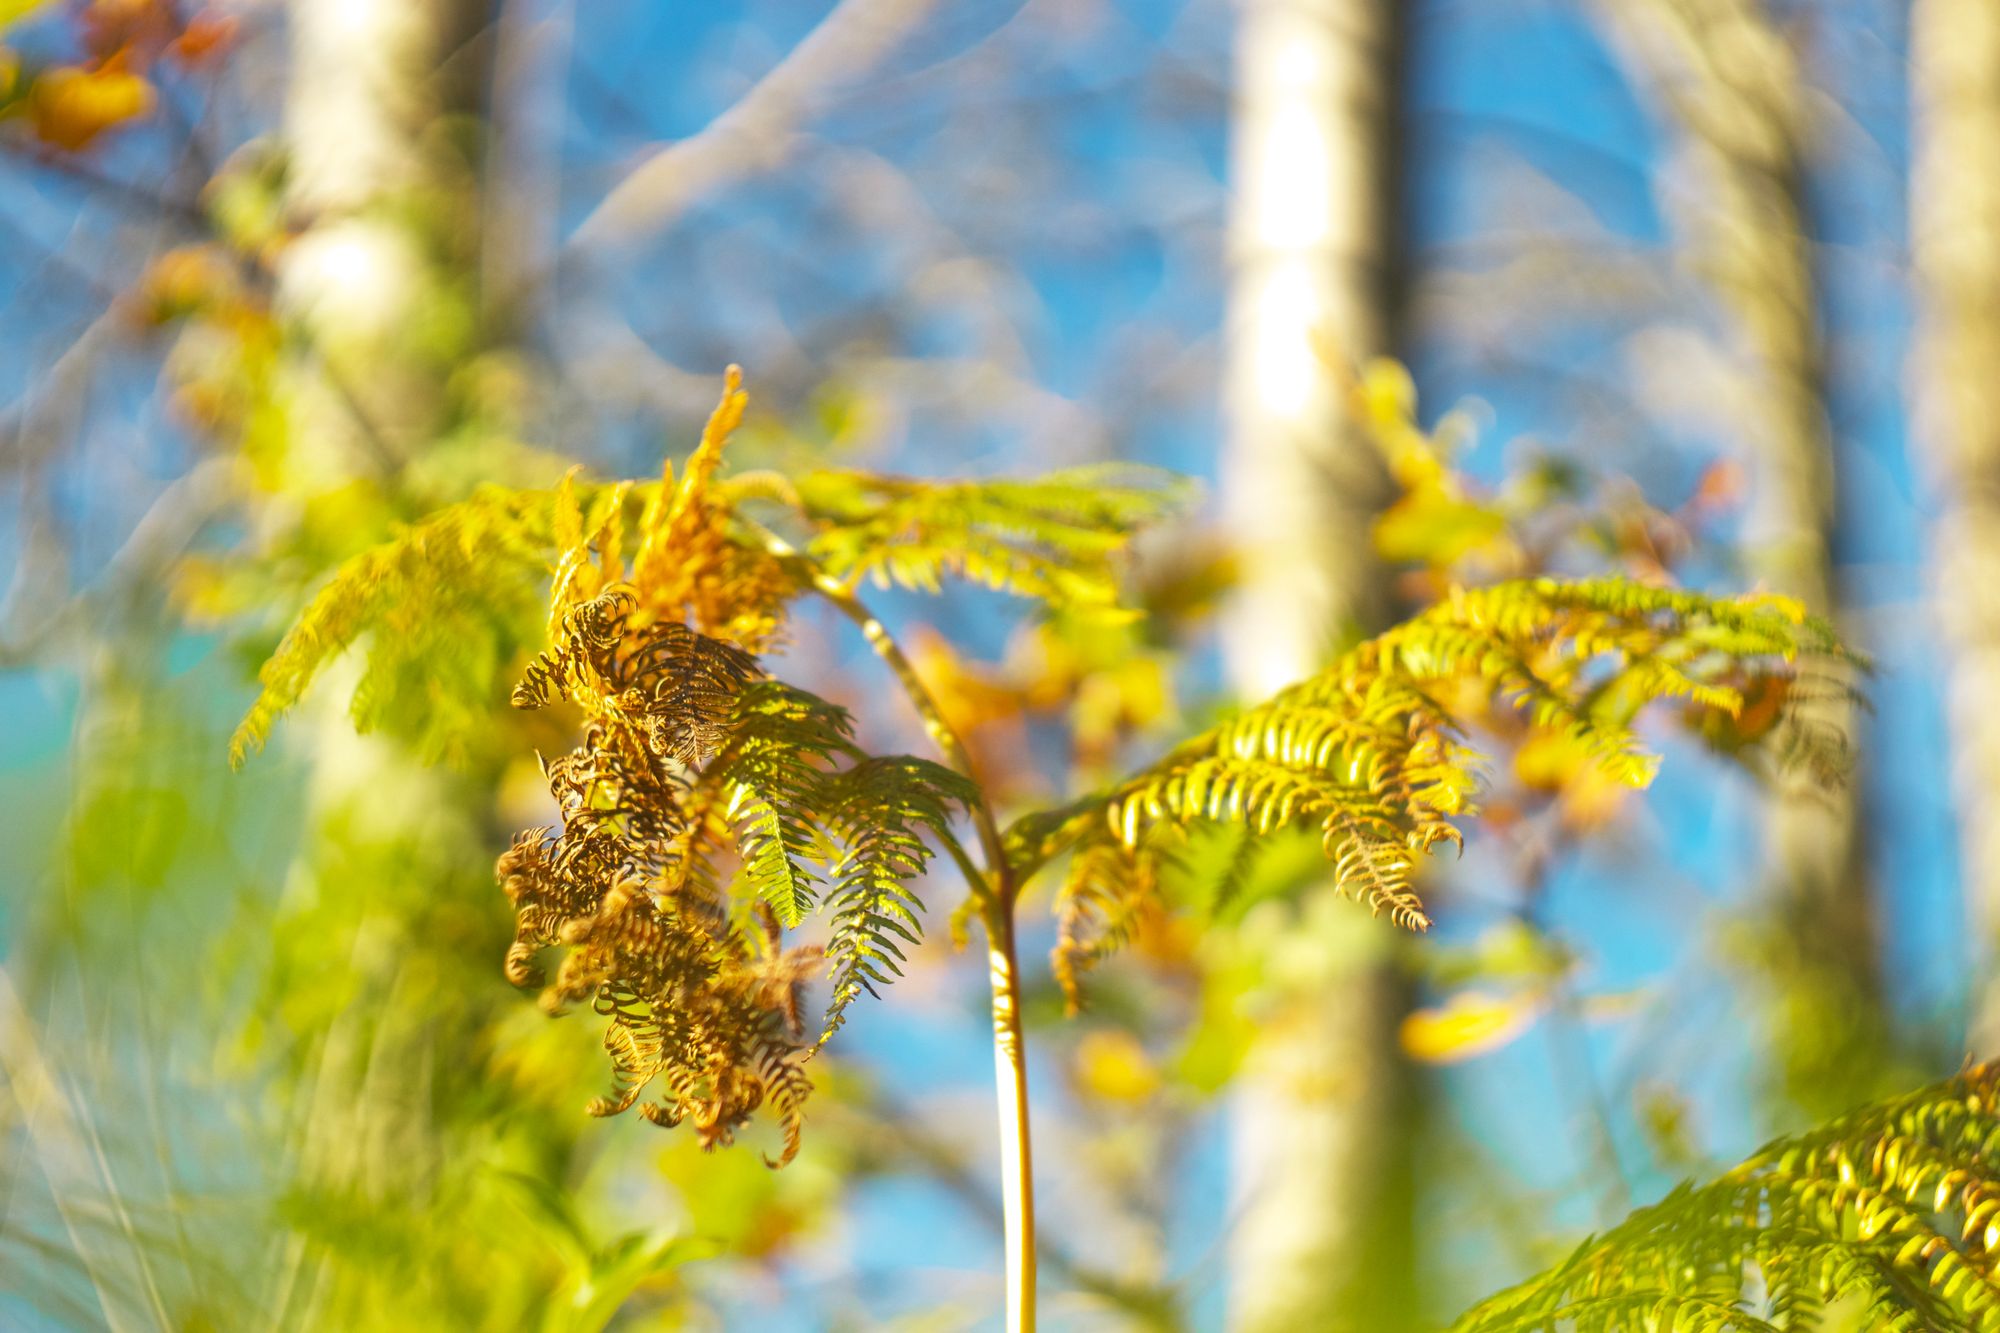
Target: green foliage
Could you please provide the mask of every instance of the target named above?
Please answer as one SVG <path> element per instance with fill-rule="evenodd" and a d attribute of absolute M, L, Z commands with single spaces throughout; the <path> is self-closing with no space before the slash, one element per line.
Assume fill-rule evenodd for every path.
<path fill-rule="evenodd" d="M 991 480 L 939 483 L 846 472 L 818 472 L 800 478 L 796 485 L 797 504 L 816 528 L 805 552 L 836 579 L 938 592 L 946 579 L 955 577 L 1068 609 L 1110 609 L 1118 604 L 1118 571 L 1114 558 L 1137 529 L 1183 507 L 1190 496 L 1187 482 L 1170 474 L 1123 464 L 1073 468 L 1030 480 Z"/>
<path fill-rule="evenodd" d="M 366 666 L 351 706 L 357 727 L 367 731 L 394 714 L 422 717 L 418 730 L 431 753 L 450 751 L 456 739 L 481 726 L 489 708 L 484 682 L 495 678 L 518 635 L 507 628 L 534 620 L 551 536 L 556 493 L 487 488 L 410 526 L 389 543 L 362 552 L 341 565 L 308 603 L 259 673 L 261 692 L 230 740 L 230 762 L 237 766 L 263 746 L 275 721 L 298 703 L 322 669 L 367 635 Z"/>
<path fill-rule="evenodd" d="M 825 804 L 825 767 L 836 754 L 851 753 L 851 721 L 846 711 L 807 693 L 776 682 L 764 682 L 740 701 L 727 754 L 705 777 L 724 794 L 726 815 L 734 822 L 745 881 L 787 927 L 797 926 L 817 905 L 818 876 L 809 864 L 825 841 L 813 824 Z"/>
<path fill-rule="evenodd" d="M 1184 743 L 1132 778 L 1064 810 L 1019 821 L 1009 832 L 1010 851 L 1024 872 L 1072 850 L 1068 877 L 1055 896 L 1061 927 L 1057 972 L 1074 999 L 1075 970 L 1112 947 L 1163 871 L 1170 873 L 1191 823 L 1221 823 L 1261 837 L 1281 828 L 1311 827 L 1334 865 L 1340 889 L 1406 927 L 1421 930 L 1430 922 L 1410 882 L 1418 858 L 1441 844 L 1461 845 L 1460 819 L 1472 813 L 1484 753 L 1469 741 L 1466 726 L 1493 709 L 1515 710 L 1563 734 L 1619 783 L 1643 787 L 1656 768 L 1631 726 L 1641 707 L 1660 701 L 1682 701 L 1702 711 L 1736 715 L 1750 692 L 1790 686 L 1815 662 L 1844 656 L 1828 628 L 1787 600 L 1767 597 L 1721 598 L 1615 580 L 1571 582 L 1535 579 L 1458 591 L 1413 619 L 1348 651 L 1326 670 Z M 1238 861 L 1233 857 L 1217 892 L 1225 894 Z"/>
<path fill-rule="evenodd" d="M 924 834 L 946 847 L 956 847 L 949 827 L 954 808 L 967 809 L 980 799 L 978 789 L 965 777 L 930 761 L 903 756 L 862 759 L 829 784 L 825 808 L 829 829 L 841 846 L 828 867 L 833 926 L 827 947 L 832 993 L 820 1041 L 824 1043 L 842 1023 L 846 1009 L 863 991 L 878 996 L 877 986 L 887 986 L 907 959 L 902 946 L 920 943 L 925 906 L 913 887 L 928 865 L 930 853 Z"/>
<path fill-rule="evenodd" d="M 1986 1333 L 2000 1326 L 2000 1066 L 1983 1065 L 1920 1091 L 1852 1113 L 1805 1134 L 1777 1141 L 1710 1184 L 1683 1188 L 1577 1249 L 1564 1263 L 1475 1307 L 1452 1326 L 1455 1333 L 1558 1329 L 1581 1333 L 1648 1328 L 1722 1332 L 1812 1329 L 1836 1303 L 1858 1327 L 1910 1333 Z"/>

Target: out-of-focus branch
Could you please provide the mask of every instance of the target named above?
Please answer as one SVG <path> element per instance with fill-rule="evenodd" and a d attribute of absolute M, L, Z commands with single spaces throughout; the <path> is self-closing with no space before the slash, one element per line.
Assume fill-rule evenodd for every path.
<path fill-rule="evenodd" d="M 488 180 L 482 203 L 484 215 L 481 286 L 487 316 L 517 331 L 526 328 L 542 295 L 531 285 L 534 277 L 549 270 L 557 242 L 561 157 L 558 128 L 562 122 L 562 92 L 569 72 L 575 13 L 570 4 L 536 21 L 522 0 L 502 3 L 494 28 L 493 88 L 488 136 Z"/>
<path fill-rule="evenodd" d="M 931 9 L 935 0 L 846 0 L 746 95 L 699 133 L 656 149 L 623 178 L 574 232 L 565 247 L 572 255 L 629 243 L 670 223 L 694 201 L 733 180 L 781 166 L 791 154 L 796 130 L 830 88 L 865 74 L 904 39 Z"/>
<path fill-rule="evenodd" d="M 67 640 L 68 635 L 101 606 L 116 606 L 139 590 L 157 585 L 165 568 L 192 544 L 201 531 L 242 491 L 247 464 L 235 456 L 213 456 L 200 461 L 161 492 L 111 558 L 99 579 L 91 586 L 29 620 L 22 608 L 43 606 L 51 600 L 51 590 L 31 580 L 31 562 L 23 561 L 16 579 L 0 601 L 0 668 L 17 667 Z"/>

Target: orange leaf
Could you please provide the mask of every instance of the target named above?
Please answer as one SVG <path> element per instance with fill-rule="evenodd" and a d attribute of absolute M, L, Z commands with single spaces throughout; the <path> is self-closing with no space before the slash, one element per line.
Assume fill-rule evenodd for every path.
<path fill-rule="evenodd" d="M 203 10 L 190 18 L 181 33 L 166 48 L 168 54 L 187 68 L 197 68 L 227 53 L 237 38 L 239 23 L 234 16 L 220 15 L 208 10 Z"/>
<path fill-rule="evenodd" d="M 47 143 L 72 152 L 85 149 L 107 130 L 150 113 L 155 103 L 155 91 L 150 83 L 112 63 L 94 70 L 64 65 L 47 70 L 36 79 L 29 100 L 35 134 Z"/>

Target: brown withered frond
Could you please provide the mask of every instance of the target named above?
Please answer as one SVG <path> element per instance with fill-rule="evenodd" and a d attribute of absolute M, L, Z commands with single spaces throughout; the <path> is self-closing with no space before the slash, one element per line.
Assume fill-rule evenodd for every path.
<path fill-rule="evenodd" d="M 637 1104 L 650 1087 L 660 1089 L 641 1111 L 660 1125 L 692 1124 L 705 1147 L 726 1143 L 768 1097 L 783 1119 L 787 1160 L 797 1147 L 799 1106 L 808 1085 L 797 1067 L 806 1047 L 797 987 L 818 965 L 817 950 L 785 950 L 775 927 L 754 937 L 737 928 L 706 870 L 689 865 L 714 853 L 711 801 L 695 798 L 700 768 L 734 730 L 742 694 L 761 673 L 748 654 L 671 622 L 633 625 L 631 592 L 617 586 L 565 614 L 561 639 L 533 665 L 515 703 L 534 708 L 561 694 L 589 710 L 582 746 L 544 767 L 564 821 L 559 834 L 536 828 L 519 836 L 496 868 L 517 917 L 517 936 L 507 955 L 506 974 L 519 985 L 536 981 L 535 956 L 543 947 L 562 946 L 566 952 L 542 999 L 552 1012 L 586 1000 L 610 1021 L 604 1041 L 613 1065 L 614 1094 L 590 1103 L 592 1114 L 614 1115 Z"/>
<path fill-rule="evenodd" d="M 542 1000 L 551 1011 L 586 1001 L 609 1020 L 604 1042 L 613 1066 L 614 1093 L 590 1102 L 589 1113 L 605 1117 L 630 1109 L 655 1085 L 659 1093 L 640 1108 L 647 1118 L 663 1125 L 692 1124 L 704 1146 L 725 1145 L 769 1096 L 782 1114 L 788 1161 L 798 1143 L 800 1101 L 809 1085 L 797 1066 L 803 1052 L 797 988 L 817 967 L 817 950 L 783 950 L 772 933 L 762 954 L 749 937 L 680 895 L 649 893 L 641 880 L 621 875 L 599 894 L 600 876 L 618 859 L 598 836 L 571 845 L 535 829 L 520 836 L 498 864 L 504 887 L 518 914 L 519 934 L 507 960 L 510 980 L 531 982 L 534 950 L 560 943 L 567 951 Z"/>
<path fill-rule="evenodd" d="M 714 478 L 725 447 L 741 420 L 748 401 L 738 368 L 729 367 L 724 394 L 676 486 L 670 461 L 659 485 L 647 502 L 639 520 L 640 541 L 633 558 L 631 579 L 646 614 L 661 620 L 684 620 L 704 633 L 730 640 L 756 653 L 772 645 L 781 633 L 786 605 L 799 591 L 786 568 L 760 545 L 736 541 L 729 532 L 733 506 L 717 495 Z"/>
<path fill-rule="evenodd" d="M 663 1126 L 690 1122 L 705 1145 L 723 1144 L 767 1101 L 780 1115 L 788 1160 L 798 1145 L 800 1108 L 810 1087 L 801 1064 L 833 1030 L 848 1002 L 902 959 L 895 937 L 916 939 L 920 905 L 906 883 L 924 871 L 931 852 L 920 834 L 949 839 L 950 810 L 976 799 L 968 782 L 926 760 L 868 757 L 855 746 L 846 710 L 765 676 L 749 653 L 673 622 L 644 619 L 631 586 L 616 582 L 564 612 L 553 644 L 531 664 L 513 699 L 531 709 L 565 697 L 587 712 L 582 745 L 543 766 L 564 822 L 558 834 L 537 828 L 519 836 L 496 868 L 518 920 L 505 971 L 517 985 L 537 982 L 536 954 L 555 945 L 567 950 L 542 999 L 553 1011 L 587 1000 L 605 1017 L 616 1092 L 590 1106 L 595 1115 L 626 1111 L 657 1085 L 641 1112 Z M 803 1019 L 803 988 L 829 961 L 820 949 L 785 948 L 782 933 L 816 907 L 822 882 L 831 886 L 833 996 L 819 1038 L 811 1041 Z M 558 587 L 590 587 L 610 562 L 572 560 Z"/>
<path fill-rule="evenodd" d="M 511 696 L 516 707 L 537 708 L 559 695 L 583 704 L 596 726 L 641 740 L 652 755 L 693 765 L 712 754 L 727 729 L 740 692 L 761 673 L 754 658 L 739 648 L 695 632 L 677 622 L 639 622 L 634 592 L 618 584 L 592 600 L 575 606 L 565 615 L 557 641 L 531 663 Z"/>

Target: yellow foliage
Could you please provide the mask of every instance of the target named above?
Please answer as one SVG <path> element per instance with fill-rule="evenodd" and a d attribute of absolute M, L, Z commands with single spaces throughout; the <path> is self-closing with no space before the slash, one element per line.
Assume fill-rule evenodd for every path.
<path fill-rule="evenodd" d="M 45 71 L 35 79 L 29 94 L 29 112 L 35 134 L 45 142 L 68 151 L 80 151 L 95 142 L 103 133 L 151 113 L 156 101 L 155 89 L 146 79 L 125 69 L 117 60 L 98 67 L 60 66 Z"/>
<path fill-rule="evenodd" d="M 1533 727 L 1514 753 L 1514 771 L 1524 788 L 1554 795 L 1560 803 L 1564 824 L 1577 832 L 1594 828 L 1609 822 L 1623 806 L 1632 788 L 1610 776 L 1574 734 L 1559 728 Z"/>
<path fill-rule="evenodd" d="M 1580 774 L 1607 786 L 1640 787 L 1650 782 L 1658 761 L 1640 747 L 1631 718 L 1649 702 L 1682 701 L 1699 710 L 1734 713 L 1756 681 L 1793 676 L 1812 662 L 1842 655 L 1829 629 L 1786 599 L 1709 597 L 1615 580 L 1568 582 L 1538 579 L 1460 590 L 1404 624 L 1352 648 L 1324 672 L 1183 743 L 1140 774 L 1065 808 L 1019 820 L 1007 835 L 1019 865 L 1030 871 L 1068 850 L 1076 854 L 1057 900 L 1060 923 L 1057 976 L 1074 999 L 1076 973 L 1123 939 L 1162 877 L 1179 863 L 1188 825 L 1220 822 L 1260 838 L 1286 826 L 1317 832 L 1341 890 L 1411 930 L 1430 924 L 1411 881 L 1417 860 L 1441 844 L 1460 846 L 1458 819 L 1473 813 L 1484 755 L 1469 743 L 1441 696 L 1513 712 L 1562 742 Z M 1845 738 L 1821 737 L 1836 751 Z"/>
<path fill-rule="evenodd" d="M 1539 993 L 1528 989 L 1501 996 L 1474 989 L 1455 994 L 1444 1005 L 1417 1009 L 1406 1016 L 1399 1029 L 1399 1041 L 1406 1055 L 1428 1065 L 1457 1063 L 1503 1047 L 1527 1031 L 1546 1008 L 1546 998 Z"/>
<path fill-rule="evenodd" d="M 1132 1104 L 1143 1102 L 1155 1094 L 1161 1086 L 1161 1075 L 1156 1065 L 1136 1038 L 1122 1029 L 1096 1028 L 1084 1035 L 1077 1045 L 1073 1059 L 1074 1073 L 1079 1087 L 1090 1096 L 1106 1102 Z"/>

